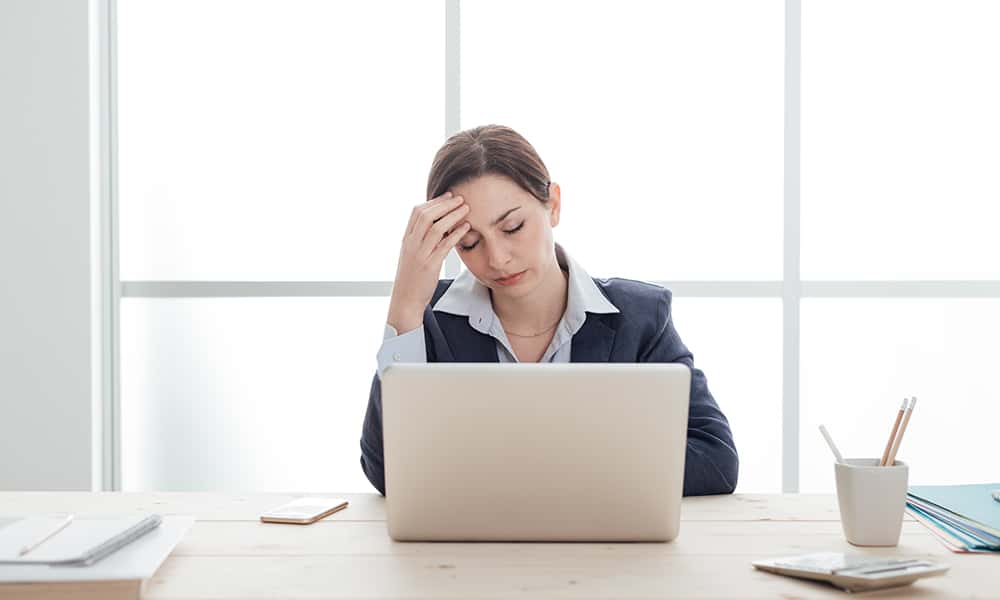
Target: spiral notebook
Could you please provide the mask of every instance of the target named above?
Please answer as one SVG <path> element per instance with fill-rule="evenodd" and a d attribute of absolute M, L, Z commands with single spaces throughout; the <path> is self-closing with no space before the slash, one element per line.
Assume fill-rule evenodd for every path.
<path fill-rule="evenodd" d="M 88 566 L 158 527 L 162 520 L 159 514 L 144 514 L 110 517 L 83 517 L 77 518 L 25 555 L 20 555 L 21 549 L 32 544 L 45 537 L 65 517 L 55 516 L 34 516 L 0 522 L 0 564 L 35 564 Z"/>

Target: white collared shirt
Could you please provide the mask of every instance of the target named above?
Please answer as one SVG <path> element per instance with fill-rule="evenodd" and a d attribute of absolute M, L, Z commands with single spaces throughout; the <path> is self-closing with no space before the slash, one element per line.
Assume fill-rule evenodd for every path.
<path fill-rule="evenodd" d="M 568 272 L 567 306 L 549 345 L 538 362 L 570 362 L 571 339 L 585 323 L 587 313 L 619 313 L 619 309 L 607 299 L 584 269 L 566 253 L 557 242 L 555 249 L 557 261 L 561 269 Z M 477 280 L 471 272 L 464 270 L 431 309 L 435 312 L 442 312 L 467 317 L 472 328 L 496 339 L 499 363 L 518 362 L 499 318 L 493 309 L 489 289 Z M 397 362 L 426 362 L 426 349 L 423 325 L 400 336 L 392 326 L 386 324 L 383 343 L 377 355 L 379 377 L 390 364 Z"/>

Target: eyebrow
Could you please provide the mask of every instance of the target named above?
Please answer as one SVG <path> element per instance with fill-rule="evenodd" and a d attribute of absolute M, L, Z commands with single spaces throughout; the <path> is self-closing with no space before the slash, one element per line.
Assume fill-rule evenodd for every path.
<path fill-rule="evenodd" d="M 518 210 L 521 207 L 519 206 L 510 209 L 494 220 L 490 225 L 495 226 L 498 224 L 514 211 Z"/>

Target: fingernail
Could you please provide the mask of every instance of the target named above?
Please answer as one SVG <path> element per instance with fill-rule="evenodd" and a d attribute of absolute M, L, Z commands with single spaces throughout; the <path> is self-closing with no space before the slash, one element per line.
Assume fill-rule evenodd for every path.
<path fill-rule="evenodd" d="M 446 197 L 450 197 L 452 196 L 452 192 L 450 191 L 446 191 L 444 195 Z"/>

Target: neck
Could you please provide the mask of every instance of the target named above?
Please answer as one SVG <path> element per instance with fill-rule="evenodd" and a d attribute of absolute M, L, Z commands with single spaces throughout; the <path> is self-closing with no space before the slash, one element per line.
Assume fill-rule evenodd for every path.
<path fill-rule="evenodd" d="M 562 271 L 554 260 L 539 284 L 530 294 L 514 298 L 491 294 L 494 310 L 505 327 L 513 331 L 532 332 L 543 330 L 558 322 L 566 309 L 568 286 L 568 273 Z"/>

